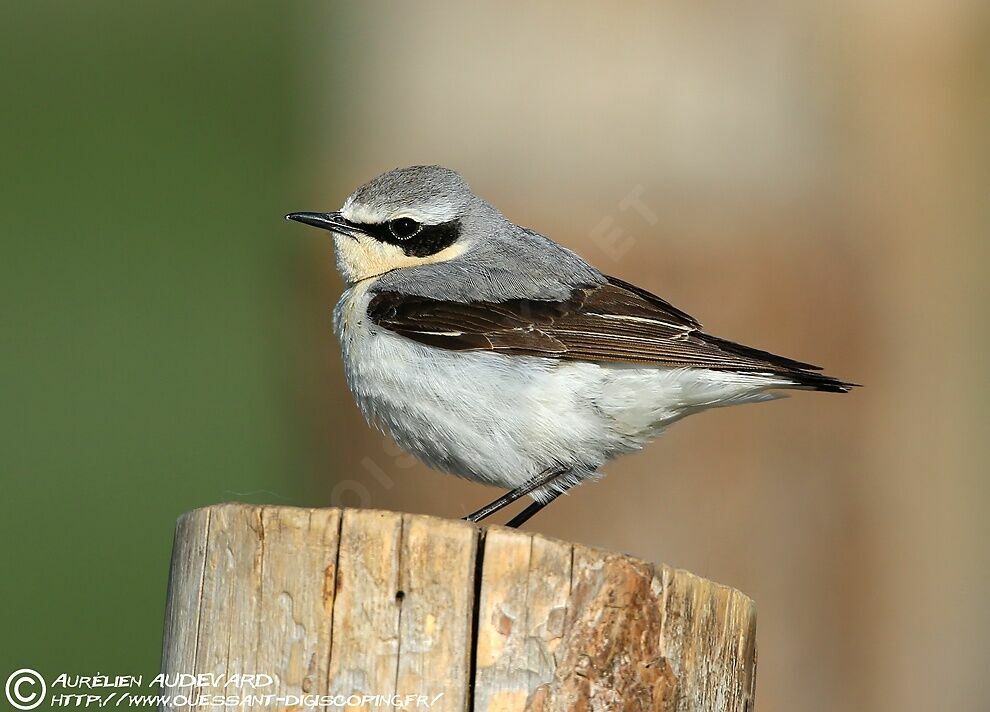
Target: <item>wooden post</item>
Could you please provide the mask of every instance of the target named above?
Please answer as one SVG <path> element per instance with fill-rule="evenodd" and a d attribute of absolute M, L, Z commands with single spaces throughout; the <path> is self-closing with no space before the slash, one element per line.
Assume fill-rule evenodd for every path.
<path fill-rule="evenodd" d="M 172 701 L 175 709 L 207 709 L 195 704 L 200 696 L 255 697 L 228 709 L 394 709 L 557 712 L 576 710 L 751 711 L 755 681 L 755 614 L 753 602 L 739 592 L 684 572 L 522 531 L 388 511 L 295 508 L 223 504 L 188 513 L 179 520 L 170 575 L 163 653 L 164 693 L 183 696 Z"/>

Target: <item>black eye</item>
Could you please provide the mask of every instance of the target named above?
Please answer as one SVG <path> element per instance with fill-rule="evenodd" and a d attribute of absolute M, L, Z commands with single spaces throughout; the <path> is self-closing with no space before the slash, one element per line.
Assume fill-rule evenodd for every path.
<path fill-rule="evenodd" d="M 399 239 L 406 239 L 410 238 L 419 232 L 422 227 L 420 223 L 408 217 L 402 217 L 389 221 L 388 225 L 390 230 L 395 237 Z"/>

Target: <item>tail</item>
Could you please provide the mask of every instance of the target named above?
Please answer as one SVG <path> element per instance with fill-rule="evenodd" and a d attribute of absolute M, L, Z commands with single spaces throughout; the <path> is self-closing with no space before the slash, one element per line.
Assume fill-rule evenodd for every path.
<path fill-rule="evenodd" d="M 786 375 L 796 384 L 795 388 L 826 392 L 839 393 L 846 393 L 855 387 L 861 387 L 861 384 L 845 382 L 833 377 L 820 373 L 794 372 L 796 373 Z"/>
<path fill-rule="evenodd" d="M 723 351 L 752 360 L 766 367 L 766 372 L 790 381 L 794 388 L 837 393 L 845 393 L 856 387 L 860 387 L 860 384 L 846 382 L 834 377 L 821 373 L 821 367 L 788 358 L 712 336 L 706 333 L 703 338 Z"/>

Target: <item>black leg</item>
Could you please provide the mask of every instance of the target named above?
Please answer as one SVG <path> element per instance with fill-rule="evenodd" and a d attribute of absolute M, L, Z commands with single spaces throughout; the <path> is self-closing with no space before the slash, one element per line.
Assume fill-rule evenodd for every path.
<path fill-rule="evenodd" d="M 512 528 L 518 528 L 558 497 L 572 485 L 568 484 L 561 484 L 547 492 L 548 499 L 545 501 L 535 501 L 510 520 L 505 526 Z"/>
<path fill-rule="evenodd" d="M 534 501 L 518 514 L 509 521 L 505 526 L 509 528 L 518 528 L 540 511 L 562 493 L 558 491 L 551 492 L 551 498 L 545 502 Z"/>
<path fill-rule="evenodd" d="M 557 470 L 546 470 L 515 489 L 507 493 L 473 513 L 462 518 L 467 521 L 478 522 L 505 507 L 521 497 L 550 482 L 562 473 Z"/>

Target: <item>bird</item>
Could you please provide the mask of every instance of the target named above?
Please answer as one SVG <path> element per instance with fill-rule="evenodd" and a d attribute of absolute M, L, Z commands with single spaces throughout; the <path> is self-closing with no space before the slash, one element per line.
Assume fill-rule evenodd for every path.
<path fill-rule="evenodd" d="M 516 528 L 575 485 L 602 477 L 601 467 L 618 456 L 640 450 L 680 418 L 712 408 L 772 400 L 791 389 L 846 393 L 855 385 L 824 374 L 819 367 L 709 335 L 696 319 L 650 291 L 599 271 L 573 251 L 534 230 L 515 224 L 472 190 L 461 174 L 443 166 L 423 165 L 390 170 L 355 189 L 336 212 L 293 212 L 284 218 L 330 232 L 338 270 L 346 283 L 333 317 L 349 388 L 364 417 L 433 469 L 506 490 L 505 494 L 463 518 L 477 523 L 528 494 L 532 501 L 505 525 Z"/>

